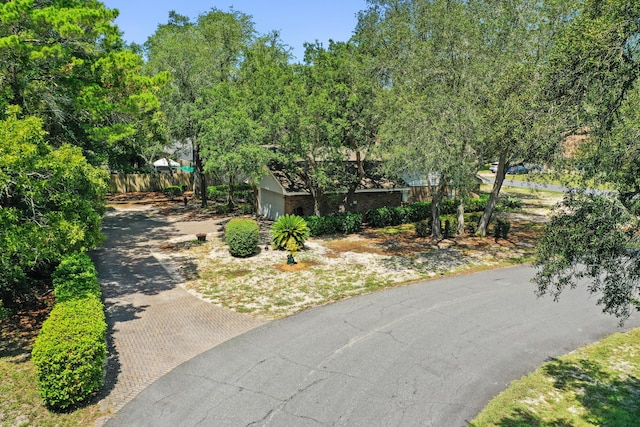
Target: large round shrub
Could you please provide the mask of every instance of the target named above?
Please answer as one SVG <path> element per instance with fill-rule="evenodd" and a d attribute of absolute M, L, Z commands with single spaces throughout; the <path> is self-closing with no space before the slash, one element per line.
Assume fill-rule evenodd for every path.
<path fill-rule="evenodd" d="M 302 217 L 295 215 L 284 215 L 277 219 L 271 228 L 272 241 L 275 249 L 285 249 L 293 243 L 299 248 L 303 247 L 306 240 L 310 235 L 310 230 L 306 222 Z"/>
<path fill-rule="evenodd" d="M 230 220 L 226 228 L 226 242 L 229 247 L 229 250 L 232 256 L 237 257 L 249 257 L 257 252 L 259 240 L 259 224 L 254 220 L 242 218 L 235 218 Z"/>

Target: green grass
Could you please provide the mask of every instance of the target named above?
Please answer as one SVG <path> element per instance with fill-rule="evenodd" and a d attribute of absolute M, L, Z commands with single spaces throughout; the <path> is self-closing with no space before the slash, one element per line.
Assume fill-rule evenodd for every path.
<path fill-rule="evenodd" d="M 600 426 L 637 427 L 640 423 L 640 328 L 626 333 L 613 335 L 597 343 L 548 362 L 534 372 L 513 383 L 509 388 L 492 400 L 469 426 L 475 427 L 496 426 L 508 427 L 543 426 Z"/>
<path fill-rule="evenodd" d="M 97 405 L 86 406 L 67 413 L 56 413 L 49 410 L 44 404 L 36 388 L 37 381 L 35 368 L 29 357 L 29 352 L 15 355 L 0 350 L 0 426 L 37 426 L 41 427 L 66 426 L 91 426 L 95 424 L 95 420 L 102 415 Z"/>

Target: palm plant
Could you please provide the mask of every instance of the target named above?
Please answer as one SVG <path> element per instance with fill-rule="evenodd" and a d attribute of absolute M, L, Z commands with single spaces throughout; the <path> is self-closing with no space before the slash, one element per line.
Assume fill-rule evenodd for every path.
<path fill-rule="evenodd" d="M 306 222 L 302 217 L 295 215 L 283 215 L 271 226 L 272 245 L 277 249 L 286 249 L 289 247 L 303 248 L 306 240 L 310 235 L 310 230 Z"/>

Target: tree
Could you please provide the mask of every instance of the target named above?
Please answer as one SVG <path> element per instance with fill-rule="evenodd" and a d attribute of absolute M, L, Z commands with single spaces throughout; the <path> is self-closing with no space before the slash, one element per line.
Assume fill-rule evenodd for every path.
<path fill-rule="evenodd" d="M 288 63 L 289 55 L 284 48 L 276 32 L 259 38 L 243 48 L 242 61 L 234 79 L 219 84 L 206 93 L 202 101 L 203 128 L 202 143 L 202 154 L 205 161 L 205 170 L 228 182 L 228 205 L 232 206 L 234 186 L 239 177 L 255 184 L 267 171 L 267 164 L 276 156 L 270 147 L 278 142 L 280 116 L 285 89 L 290 83 L 291 70 Z"/>
<path fill-rule="evenodd" d="M 379 143 L 376 152 L 385 162 L 387 170 L 398 175 L 420 175 L 432 177 L 432 235 L 440 238 L 440 205 L 448 185 L 461 190 L 459 194 L 464 196 L 477 167 L 477 155 L 473 147 L 479 131 L 477 95 L 479 79 L 476 70 L 478 54 L 478 35 L 466 1 L 442 0 L 425 2 L 413 1 L 370 1 L 370 9 L 360 15 L 356 40 L 374 57 L 381 81 L 385 81 L 385 119 L 381 127 Z"/>
<path fill-rule="evenodd" d="M 206 206 L 206 183 L 204 175 L 204 166 L 206 161 L 202 156 L 206 121 L 216 117 L 215 105 L 206 104 L 213 98 L 209 95 L 232 94 L 223 87 L 230 84 L 236 77 L 244 49 L 254 35 L 254 28 L 249 16 L 236 11 L 226 13 L 213 8 L 210 12 L 200 15 L 194 23 L 187 18 L 170 11 L 168 23 L 158 27 L 156 32 L 145 44 L 148 57 L 148 68 L 151 74 L 167 71 L 171 76 L 170 87 L 162 97 L 163 107 L 170 124 L 170 134 L 175 140 L 192 143 L 196 178 L 195 189 L 202 202 L 202 207 Z M 210 130 L 216 127 L 215 123 L 209 123 Z M 221 141 L 218 139 L 209 138 L 209 141 Z M 217 152 L 213 148 L 210 153 Z"/>
<path fill-rule="evenodd" d="M 554 35 L 575 10 L 575 2 L 549 0 L 542 2 L 535 0 L 511 0 L 505 1 L 479 0 L 470 2 L 474 16 L 481 17 L 479 21 L 482 51 L 480 71 L 484 77 L 481 92 L 481 113 L 484 123 L 482 143 L 483 161 L 498 159 L 498 170 L 487 206 L 478 224 L 477 235 L 486 235 L 489 224 L 504 180 L 509 167 L 522 161 L 551 163 L 560 149 L 561 130 L 557 121 L 558 112 L 554 105 L 545 102 L 542 91 L 544 74 L 543 69 L 549 60 Z"/>
<path fill-rule="evenodd" d="M 155 95 L 163 79 L 150 80 L 141 75 L 142 59 L 125 48 L 116 26 L 111 23 L 118 16 L 118 11 L 108 9 L 98 1 L 62 2 L 27 0 L 16 0 L 0 3 L 0 111 L 5 112 L 7 105 L 18 105 L 24 114 L 41 117 L 49 141 L 55 146 L 69 143 L 79 146 L 93 164 L 110 163 L 114 166 L 132 161 L 143 143 L 162 139 L 162 117 L 157 114 L 159 105 Z"/>
<path fill-rule="evenodd" d="M 293 65 L 294 73 L 283 104 L 284 131 L 279 144 L 285 168 L 302 179 L 314 200 L 314 215 L 322 215 L 337 204 L 344 210 L 348 209 L 349 202 L 364 174 L 364 153 L 375 141 L 378 127 L 374 104 L 378 84 L 372 79 L 367 79 L 361 56 L 356 46 L 350 43 L 330 41 L 327 49 L 318 43 L 306 45 L 305 63 Z M 356 167 L 352 169 L 348 161 L 352 153 L 356 158 Z"/>
<path fill-rule="evenodd" d="M 598 197 L 582 194 L 569 196 L 556 211 L 539 246 L 535 264 L 539 270 L 534 279 L 539 295 L 550 294 L 557 298 L 567 286 L 577 286 L 580 279 L 589 280 L 588 291 L 600 295 L 598 303 L 604 305 L 604 311 L 617 316 L 623 322 L 634 309 L 640 309 L 640 264 L 638 224 L 640 187 L 637 174 L 640 162 L 638 135 L 640 128 L 640 92 L 638 77 L 640 70 L 640 4 L 633 1 L 616 0 L 612 1 L 587 0 L 559 34 L 547 71 L 545 94 L 549 101 L 561 107 L 561 118 L 567 134 L 586 129 L 589 138 L 574 152 L 575 159 L 585 170 L 585 181 L 594 178 L 614 184 L 619 192 Z"/>
<path fill-rule="evenodd" d="M 0 121 L 0 249 L 0 268 L 3 273 L 0 277 L 0 297 L 5 307 L 11 307 L 20 301 L 33 296 L 35 290 L 47 283 L 49 275 L 67 253 L 87 251 L 96 248 L 102 240 L 100 229 L 101 219 L 104 212 L 104 199 L 107 189 L 105 172 L 89 165 L 79 148 L 66 144 L 54 148 L 46 142 L 46 133 L 43 129 L 43 120 L 35 117 L 19 118 L 20 112 L 18 107 L 11 107 L 6 114 L 6 119 Z"/>

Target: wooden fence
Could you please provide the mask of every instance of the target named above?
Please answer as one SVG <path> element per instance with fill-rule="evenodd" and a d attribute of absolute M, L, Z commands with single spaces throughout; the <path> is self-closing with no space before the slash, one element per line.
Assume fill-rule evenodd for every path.
<path fill-rule="evenodd" d="M 111 174 L 111 178 L 110 193 L 116 193 L 139 192 L 154 192 L 163 191 L 166 187 L 186 184 L 190 190 L 193 186 L 193 174 L 183 173 L 174 173 L 173 175 L 161 173 L 153 174 Z"/>

